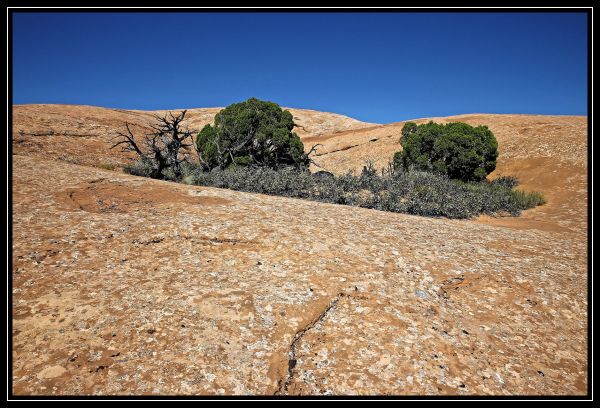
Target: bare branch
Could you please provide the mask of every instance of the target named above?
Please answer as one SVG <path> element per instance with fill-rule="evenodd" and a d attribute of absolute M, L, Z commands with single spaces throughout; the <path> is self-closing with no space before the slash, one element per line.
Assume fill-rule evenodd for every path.
<path fill-rule="evenodd" d="M 312 154 L 312 153 L 317 151 L 316 147 L 317 148 L 319 146 L 324 146 L 321 144 L 317 144 L 312 146 L 308 153 L 306 153 L 307 156 L 311 156 L 309 155 Z"/>
<path fill-rule="evenodd" d="M 133 134 L 130 128 L 127 122 L 125 124 L 128 134 L 126 134 L 119 132 L 117 136 L 111 139 L 112 141 L 119 138 L 123 138 L 117 141 L 111 148 L 111 149 L 119 146 L 123 146 L 121 150 L 125 152 L 128 151 L 133 151 L 137 153 L 140 157 L 145 157 L 144 153 L 141 150 L 137 145 Z"/>

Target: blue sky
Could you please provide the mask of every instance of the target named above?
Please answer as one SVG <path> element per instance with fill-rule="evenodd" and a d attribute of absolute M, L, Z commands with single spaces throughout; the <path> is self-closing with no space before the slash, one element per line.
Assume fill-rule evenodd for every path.
<path fill-rule="evenodd" d="M 82 104 L 129 109 L 167 109 L 223 106 L 252 97 L 269 100 L 284 106 L 341 113 L 364 121 L 386 123 L 414 118 L 469 113 L 523 113 L 587 115 L 587 16 L 582 13 L 189 13 L 16 13 L 13 18 L 13 103 L 51 103 Z"/>

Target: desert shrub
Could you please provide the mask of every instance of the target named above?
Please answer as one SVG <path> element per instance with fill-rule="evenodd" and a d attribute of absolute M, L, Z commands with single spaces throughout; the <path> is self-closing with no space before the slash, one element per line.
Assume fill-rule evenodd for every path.
<path fill-rule="evenodd" d="M 409 122 L 404 125 L 400 140 L 403 150 L 394 155 L 394 168 L 407 170 L 412 169 L 446 175 L 450 178 L 466 181 L 481 181 L 495 169 L 498 145 L 495 136 L 486 126 L 473 127 L 461 122 L 442 124 L 431 122 L 421 125 Z"/>
<path fill-rule="evenodd" d="M 174 168 L 170 167 L 166 168 L 162 171 L 162 179 L 172 181 L 180 181 L 181 179 L 181 174 L 177 174 L 177 173 Z"/>
<path fill-rule="evenodd" d="M 491 181 L 492 184 L 496 185 L 500 185 L 511 189 L 517 186 L 519 183 L 517 178 L 513 176 L 501 176 Z"/>
<path fill-rule="evenodd" d="M 80 164 L 80 160 L 77 158 L 72 157 L 66 154 L 62 154 L 59 156 L 59 160 L 69 163 L 74 164 Z"/>
<path fill-rule="evenodd" d="M 216 114 L 214 126 L 206 125 L 196 137 L 196 146 L 200 162 L 204 170 L 209 171 L 215 168 L 224 169 L 232 165 L 269 167 L 274 169 L 292 166 L 300 168 L 308 168 L 310 160 L 299 137 L 292 130 L 294 126 L 293 117 L 289 111 L 283 110 L 275 103 L 251 98 L 244 102 L 232 104 Z"/>
<path fill-rule="evenodd" d="M 144 158 L 141 158 L 124 167 L 125 172 L 133 175 L 145 177 L 151 177 L 153 173 L 154 169 L 154 165 L 152 161 Z"/>
<path fill-rule="evenodd" d="M 526 192 L 519 190 L 512 190 L 513 199 L 517 204 L 517 206 L 524 209 L 533 208 L 536 206 L 545 204 L 546 201 L 542 193 L 538 192 Z"/>
<path fill-rule="evenodd" d="M 191 184 L 233 189 L 241 191 L 308 199 L 323 202 L 356 206 L 394 212 L 436 217 L 459 218 L 469 218 L 483 213 L 492 215 L 502 212 L 518 215 L 521 210 L 543 203 L 543 197 L 538 193 L 528 193 L 513 190 L 499 183 L 481 182 L 467 182 L 451 179 L 447 176 L 421 171 L 390 171 L 381 173 L 373 172 L 368 164 L 359 176 L 350 172 L 339 176 L 316 176 L 305 170 L 301 171 L 292 167 L 273 169 L 266 167 L 251 167 L 233 166 L 227 169 L 216 169 L 207 173 L 200 165 L 187 165 L 184 169 L 184 182 Z"/>
<path fill-rule="evenodd" d="M 141 158 L 124 167 L 124 171 L 129 174 L 146 177 L 155 178 L 154 175 L 156 171 L 156 163 L 154 160 L 147 158 Z M 165 180 L 174 181 L 181 181 L 181 174 L 178 175 L 174 168 L 170 167 L 166 167 L 161 170 L 161 174 L 160 178 Z"/>
<path fill-rule="evenodd" d="M 116 165 L 112 163 L 108 163 L 105 162 L 98 164 L 97 167 L 102 169 L 107 170 L 113 171 L 116 167 Z"/>
<path fill-rule="evenodd" d="M 333 173 L 326 171 L 321 170 L 314 173 L 313 172 L 313 177 L 324 179 L 333 178 L 335 177 Z"/>

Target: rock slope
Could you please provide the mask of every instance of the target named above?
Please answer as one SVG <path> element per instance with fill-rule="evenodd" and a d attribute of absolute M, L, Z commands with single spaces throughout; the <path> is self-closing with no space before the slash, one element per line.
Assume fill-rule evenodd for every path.
<path fill-rule="evenodd" d="M 19 395 L 221 395 L 390 395 L 582 395 L 587 390 L 587 200 L 585 156 L 568 157 L 549 134 L 533 134 L 531 144 L 550 141 L 534 152 L 548 152 L 547 160 L 566 164 L 554 178 L 543 174 L 534 166 L 517 167 L 520 156 L 522 128 L 517 118 L 505 118 L 505 122 L 516 121 L 513 138 L 500 136 L 502 153 L 499 167 L 532 175 L 529 183 L 564 183 L 573 171 L 577 202 L 565 205 L 560 192 L 548 196 L 550 210 L 535 209 L 533 218 L 461 221 L 420 217 L 145 179 L 70 162 L 23 147 L 41 140 L 27 133 L 26 122 L 15 123 L 13 139 L 12 393 Z M 550 132 L 564 125 L 558 120 Z M 82 127 L 90 126 L 82 115 Z"/>

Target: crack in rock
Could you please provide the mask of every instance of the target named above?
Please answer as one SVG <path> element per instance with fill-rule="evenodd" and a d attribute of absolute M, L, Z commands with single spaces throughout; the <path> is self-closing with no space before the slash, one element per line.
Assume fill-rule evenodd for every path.
<path fill-rule="evenodd" d="M 341 298 L 345 296 L 345 292 L 340 292 L 331 300 L 319 315 L 302 328 L 297 331 L 292 342 L 291 342 L 288 353 L 288 369 L 287 378 L 281 378 L 278 382 L 278 388 L 274 395 L 282 395 L 287 394 L 288 388 L 294 376 L 294 369 L 297 365 L 296 350 L 299 342 L 305 334 L 323 320 L 329 311 L 338 303 Z"/>
<path fill-rule="evenodd" d="M 342 151 L 348 150 L 355 147 L 361 146 L 363 144 L 356 144 L 358 145 L 354 145 L 346 146 L 342 148 L 334 150 L 319 154 L 315 153 L 315 157 L 323 156 L 329 154 Z"/>
<path fill-rule="evenodd" d="M 23 137 L 27 136 L 38 137 L 56 136 L 77 137 L 98 137 L 98 135 L 92 134 L 69 133 L 67 132 L 56 132 L 51 130 L 47 132 L 38 132 L 40 133 L 19 131 L 19 135 Z"/>
<path fill-rule="evenodd" d="M 367 145 L 368 143 L 375 142 L 379 140 L 379 138 L 372 138 L 366 143 L 351 145 L 343 147 L 339 149 L 333 150 L 327 152 L 321 153 L 315 153 L 315 157 L 318 157 L 341 151 L 345 151 L 356 147 L 363 146 Z"/>

